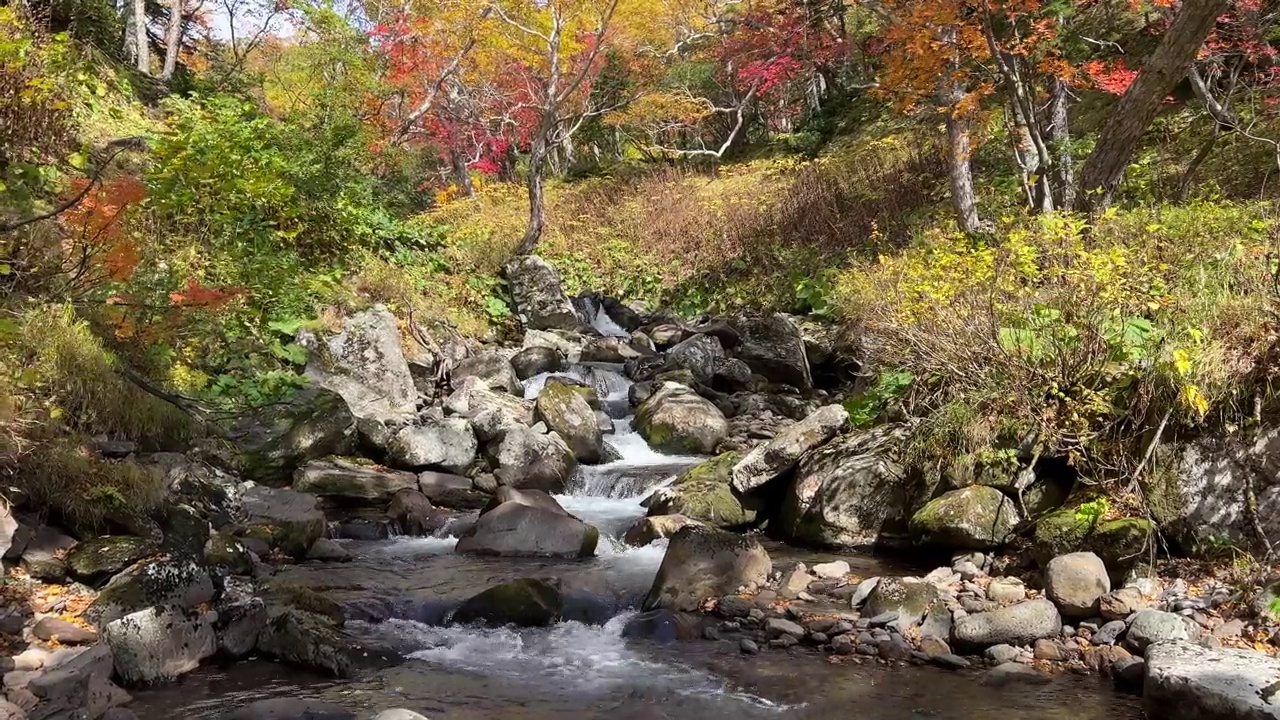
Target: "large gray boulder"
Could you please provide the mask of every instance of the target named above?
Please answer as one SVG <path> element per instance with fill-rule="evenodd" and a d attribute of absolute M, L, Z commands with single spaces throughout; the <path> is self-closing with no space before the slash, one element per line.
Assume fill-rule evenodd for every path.
<path fill-rule="evenodd" d="M 490 499 L 490 495 L 475 487 L 474 481 L 465 476 L 433 471 L 424 471 L 417 476 L 417 487 L 434 505 L 457 510 L 477 510 L 484 507 Z"/>
<path fill-rule="evenodd" d="M 909 527 L 914 534 L 934 544 L 967 549 L 989 549 L 1001 546 L 1011 538 L 1021 518 L 1012 500 L 995 488 L 983 486 L 972 486 L 949 492 L 929 502 L 912 516 Z"/>
<path fill-rule="evenodd" d="M 505 267 L 505 273 L 514 303 L 517 316 L 525 328 L 539 330 L 578 330 L 583 324 L 563 290 L 561 277 L 554 267 L 537 255 L 523 255 L 515 258 Z"/>
<path fill-rule="evenodd" d="M 921 580 L 891 577 L 883 577 L 874 587 L 868 595 L 861 611 L 863 617 L 871 618 L 891 612 L 896 614 L 898 627 L 904 630 L 920 623 L 933 604 L 940 599 L 939 591 L 933 584 Z"/>
<path fill-rule="evenodd" d="M 735 356 L 744 361 L 756 373 L 773 382 L 792 386 L 803 391 L 811 390 L 813 386 L 811 371 L 803 338 L 798 328 L 784 314 L 776 313 L 765 317 L 737 319 L 732 324 L 737 331 L 741 339 L 734 351 Z"/>
<path fill-rule="evenodd" d="M 478 440 L 484 444 L 501 440 L 509 430 L 532 425 L 534 421 L 534 402 L 488 388 L 477 378 L 466 378 L 444 402 L 444 407 L 452 413 L 468 419 Z"/>
<path fill-rule="evenodd" d="M 690 453 L 711 454 L 728 433 L 728 424 L 723 414 L 716 406 L 687 387 L 673 382 L 663 382 L 637 409 L 634 423 L 637 430 L 651 446 L 658 450 L 673 453 Z"/>
<path fill-rule="evenodd" d="M 518 379 L 523 381 L 540 374 L 560 371 L 564 367 L 565 359 L 563 354 L 557 349 L 553 347 L 539 347 L 535 346 L 525 348 L 513 355 L 509 361 Z"/>
<path fill-rule="evenodd" d="M 900 426 L 884 426 L 870 431 L 843 436 L 805 455 L 799 462 L 782 507 L 780 528 L 787 536 L 807 544 L 844 547 L 872 546 L 885 534 L 905 532 L 909 513 L 909 502 L 912 492 L 905 469 L 898 459 L 898 450 L 908 431 Z"/>
<path fill-rule="evenodd" d="M 325 516 L 319 506 L 316 496 L 288 489 L 253 486 L 243 492 L 241 502 L 244 514 L 245 534 L 266 540 L 274 547 L 295 558 L 302 558 L 315 541 L 324 535 L 326 528 Z"/>
<path fill-rule="evenodd" d="M 535 408 L 536 418 L 544 422 L 566 442 L 578 462 L 586 464 L 596 464 L 601 462 L 603 457 L 603 436 L 596 418 L 595 411 L 581 392 L 571 385 L 557 382 L 549 382 L 538 395 Z"/>
<path fill-rule="evenodd" d="M 580 558 L 593 556 L 599 539 L 599 531 L 594 527 L 566 514 L 517 502 L 506 502 L 481 515 L 475 524 L 457 543 L 456 552 L 483 555 L 514 557 L 547 557 Z"/>
<path fill-rule="evenodd" d="M 1253 523 L 1258 522 L 1265 537 L 1277 537 L 1280 533 L 1280 426 L 1260 430 L 1249 443 L 1239 443 L 1235 439 L 1209 436 L 1170 446 L 1158 456 L 1169 472 L 1147 474 L 1144 491 L 1163 536 L 1175 541 L 1187 553 L 1200 553 L 1214 549 L 1224 539 L 1239 547 L 1256 551 L 1267 551 L 1260 544 Z M 1256 508 L 1250 510 L 1248 497 L 1256 500 Z"/>
<path fill-rule="evenodd" d="M 268 621 L 268 612 L 265 602 L 254 593 L 254 588 L 245 582 L 229 578 L 216 606 L 217 617 L 214 626 L 219 654 L 226 659 L 238 659 L 249 655 L 254 649 Z"/>
<path fill-rule="evenodd" d="M 687 525 L 670 538 L 668 547 L 650 590 L 643 604 L 643 610 L 663 609 L 679 612 L 691 612 L 697 610 L 706 598 L 737 594 L 741 589 L 763 587 L 772 571 L 772 563 L 768 554 L 755 538 L 697 525 Z"/>
<path fill-rule="evenodd" d="M 956 619 L 952 630 L 954 639 L 959 645 L 972 648 L 984 648 L 1000 644 L 1027 645 L 1038 639 L 1057 636 L 1062 630 L 1061 616 L 1052 602 L 1046 599 L 1036 599 L 985 612 L 969 614 Z"/>
<path fill-rule="evenodd" d="M 668 350 L 665 354 L 664 361 L 661 367 L 663 371 L 678 370 L 688 370 L 698 383 L 709 383 L 726 357 L 725 352 L 719 340 L 715 336 L 696 334 L 682 341 Z"/>
<path fill-rule="evenodd" d="M 150 539 L 121 535 L 104 535 L 78 543 L 66 554 L 65 561 L 73 576 L 82 581 L 91 582 L 98 580 L 105 580 L 143 558 L 158 552 L 160 546 Z"/>
<path fill-rule="evenodd" d="M 1251 650 L 1202 647 L 1188 642 L 1174 641 L 1151 645 L 1146 652 L 1146 674 L 1143 689 L 1143 702 L 1147 717 L 1166 720 L 1280 720 L 1280 659 Z"/>
<path fill-rule="evenodd" d="M 437 414 L 424 414 L 420 424 L 404 427 L 392 439 L 388 448 L 388 460 L 395 466 L 407 469 L 418 470 L 429 468 L 439 468 L 455 473 L 463 472 L 476 457 L 478 445 L 476 437 L 471 425 L 466 419 L 458 417 L 445 418 Z"/>
<path fill-rule="evenodd" d="M 353 445 L 355 418 L 346 401 L 337 393 L 317 386 L 303 390 L 287 400 L 267 407 L 235 422 L 230 432 L 238 447 L 237 470 L 245 479 L 263 482 L 286 482 L 298 466 L 308 461 L 331 455 L 342 454 Z"/>
<path fill-rule="evenodd" d="M 464 601 L 451 617 L 452 621 L 458 623 L 484 623 L 490 625 L 514 625 L 522 627 L 535 627 L 549 625 L 560 617 L 562 602 L 560 591 L 556 586 L 544 580 L 528 578 L 523 578 L 506 582 L 486 590 Z"/>
<path fill-rule="evenodd" d="M 848 412 L 841 405 L 829 405 L 821 408 L 800 421 L 785 428 L 770 441 L 755 448 L 734 467 L 732 473 L 732 483 L 734 490 L 740 493 L 748 493 L 772 481 L 793 468 L 804 454 L 826 443 L 844 427 L 848 420 Z"/>
<path fill-rule="evenodd" d="M 311 355 L 305 373 L 315 386 L 331 390 L 343 397 L 355 417 L 379 420 L 402 421 L 412 417 L 416 410 L 418 394 L 401 346 L 399 330 L 394 316 L 381 306 L 345 318 L 341 332 L 327 337 L 303 336 Z"/>
<path fill-rule="evenodd" d="M 1191 639 L 1186 619 L 1176 614 L 1149 608 L 1141 610 L 1134 615 L 1125 637 L 1125 643 L 1132 649 L 1139 652 L 1145 651 L 1148 646 L 1158 643 Z"/>
<path fill-rule="evenodd" d="M 346 677 L 350 672 L 351 666 L 347 651 L 351 646 L 350 640 L 342 636 L 334 620 L 328 617 L 296 608 L 288 608 L 273 613 L 260 635 L 257 648 L 260 652 L 290 664 L 336 677 Z"/>
<path fill-rule="evenodd" d="M 501 484 L 521 489 L 535 489 L 553 493 L 563 492 L 577 465 L 575 457 L 567 444 L 557 432 L 545 433 L 536 428 L 517 426 L 508 431 L 498 443 L 490 443 L 487 451 L 496 466 L 495 475 Z"/>
<path fill-rule="evenodd" d="M 197 668 L 201 661 L 215 654 L 218 646 L 213 624 L 218 614 L 210 612 L 191 613 L 175 607 L 156 607 L 135 612 L 107 624 L 104 630 L 104 638 L 111 649 L 116 674 L 125 684 L 148 684 L 172 680 Z"/>
<path fill-rule="evenodd" d="M 522 385 L 511 363 L 504 354 L 494 351 L 489 351 L 466 358 L 460 361 L 451 373 L 451 381 L 457 386 L 467 378 L 474 377 L 491 389 L 517 395 L 522 392 Z"/>
<path fill-rule="evenodd" d="M 730 474 L 741 456 L 737 453 L 729 452 L 705 461 L 687 469 L 676 477 L 674 481 L 655 490 L 643 503 L 651 516 L 678 515 L 716 527 L 730 528 L 746 525 L 756 519 L 755 509 L 744 506 L 743 502 L 732 490 L 730 483 Z"/>
<path fill-rule="evenodd" d="M 419 490 L 407 489 L 399 492 L 392 498 L 387 509 L 387 514 L 394 526 L 401 534 L 411 536 L 429 536 L 444 527 L 449 519 L 448 513 L 434 507 L 430 500 Z"/>
<path fill-rule="evenodd" d="M 482 510 L 482 514 L 498 507 L 506 503 L 514 503 L 531 507 L 539 508 L 555 513 L 565 515 L 570 515 L 558 502 L 554 497 L 544 491 L 534 489 L 524 490 L 514 488 L 507 486 L 499 486 L 496 490 L 490 503 Z"/>
<path fill-rule="evenodd" d="M 100 718 L 111 708 L 129 702 L 130 696 L 111 682 L 112 668 L 112 654 L 105 642 L 79 649 L 59 651 L 48 658 L 41 672 L 29 673 L 18 672 L 5 675 L 5 685 L 10 698 L 14 698 L 17 691 L 25 689 L 22 697 L 35 705 L 25 705 L 28 714 L 16 716 L 40 720 L 48 718 Z M 24 684 L 22 675 L 28 675 Z"/>
<path fill-rule="evenodd" d="M 214 600 L 215 590 L 208 569 L 193 560 L 175 560 L 159 559 L 139 564 L 117 575 L 102 589 L 84 614 L 89 619 L 100 627 L 122 617 L 147 608 L 158 606 L 173 606 L 188 611 Z"/>
<path fill-rule="evenodd" d="M 1091 552 L 1077 552 L 1056 557 L 1047 564 L 1044 574 L 1046 596 L 1056 604 L 1064 616 L 1070 618 L 1088 618 L 1098 616 L 1100 598 L 1111 590 L 1111 585 L 1106 566 L 1098 556 Z"/>
<path fill-rule="evenodd" d="M 646 546 L 660 539 L 669 538 L 685 526 L 700 523 L 677 513 L 676 515 L 661 515 L 647 516 L 636 521 L 625 533 L 622 539 L 627 545 L 638 547 Z"/>
<path fill-rule="evenodd" d="M 413 473 L 389 469 L 368 461 L 355 458 L 331 457 L 322 460 L 309 462 L 295 471 L 293 489 L 300 492 L 348 501 L 383 503 L 400 490 L 417 486 L 419 480 Z"/>

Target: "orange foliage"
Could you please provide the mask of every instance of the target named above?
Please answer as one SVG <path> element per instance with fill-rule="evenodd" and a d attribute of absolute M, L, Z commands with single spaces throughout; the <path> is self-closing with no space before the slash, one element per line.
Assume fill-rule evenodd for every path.
<path fill-rule="evenodd" d="M 185 290 L 181 292 L 175 291 L 169 294 L 170 301 L 175 305 L 186 307 L 202 307 L 213 308 L 224 304 L 243 291 L 238 288 L 215 289 L 203 286 L 199 281 L 190 277 L 186 282 Z"/>
<path fill-rule="evenodd" d="M 89 192 L 75 205 L 64 214 L 64 222 L 73 231 L 66 247 L 69 256 L 83 255 L 98 266 L 107 278 L 118 282 L 129 279 L 137 269 L 141 259 L 135 242 L 125 231 L 124 219 L 129 208 L 145 199 L 147 190 L 140 179 L 132 175 L 121 175 L 103 182 L 99 188 Z M 85 179 L 78 179 L 72 183 L 73 196 L 83 193 L 89 181 Z"/>

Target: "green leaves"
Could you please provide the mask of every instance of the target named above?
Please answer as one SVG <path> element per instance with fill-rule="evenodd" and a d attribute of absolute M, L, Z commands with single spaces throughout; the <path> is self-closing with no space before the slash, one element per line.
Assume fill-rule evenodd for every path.
<path fill-rule="evenodd" d="M 845 401 L 844 406 L 850 417 L 851 424 L 855 427 L 871 427 L 890 405 L 901 398 L 911 386 L 915 379 L 914 375 L 908 371 L 900 369 L 881 373 L 872 387 L 861 394 Z"/>

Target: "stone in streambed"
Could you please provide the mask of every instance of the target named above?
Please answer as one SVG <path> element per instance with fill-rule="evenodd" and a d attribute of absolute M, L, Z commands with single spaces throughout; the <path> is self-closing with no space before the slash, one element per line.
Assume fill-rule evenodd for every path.
<path fill-rule="evenodd" d="M 488 503 L 491 494 L 478 489 L 470 478 L 455 474 L 433 471 L 425 471 L 417 475 L 417 488 L 435 506 L 459 510 L 477 510 L 482 508 Z"/>
<path fill-rule="evenodd" d="M 792 321 L 780 312 L 759 318 L 742 318 L 734 320 L 731 325 L 740 337 L 733 353 L 755 372 L 774 382 L 791 386 L 804 392 L 813 388 L 813 381 L 803 338 L 800 331 Z"/>
<path fill-rule="evenodd" d="M 1018 511 L 1011 500 L 1000 491 L 991 487 L 975 485 L 946 493 L 928 503 L 911 517 L 910 528 L 913 533 L 935 544 L 960 548 L 983 549 L 999 547 L 1009 540 L 1021 519 Z"/>
<path fill-rule="evenodd" d="M 137 561 L 158 551 L 158 546 L 151 540 L 129 536 L 100 536 L 77 544 L 67 553 L 65 561 L 72 574 L 79 579 L 87 581 L 104 579 L 123 570 Z"/>
<path fill-rule="evenodd" d="M 886 577 L 880 579 L 868 596 L 862 611 L 864 617 L 876 617 L 886 613 L 894 613 L 899 627 L 905 629 L 919 624 L 932 604 L 939 599 L 939 592 L 935 586 L 926 582 L 893 577 Z"/>
<path fill-rule="evenodd" d="M 217 613 L 188 613 L 179 608 L 150 608 L 127 615 L 106 625 L 103 635 L 112 652 L 115 672 L 122 682 L 129 684 L 146 684 L 172 680 L 195 669 L 201 661 L 213 655 L 218 648 L 213 624 Z"/>
<path fill-rule="evenodd" d="M 578 462 L 592 465 L 601 462 L 603 454 L 603 437 L 594 412 L 587 400 L 569 384 L 549 382 L 539 394 L 535 406 L 535 417 L 543 421 L 566 442 Z"/>
<path fill-rule="evenodd" d="M 309 347 L 310 354 L 305 373 L 315 386 L 333 391 L 342 397 L 355 417 L 382 420 L 405 420 L 415 413 L 418 393 L 402 349 L 398 327 L 394 315 L 380 306 L 351 316 L 344 320 L 342 332 L 322 339 L 307 333 L 302 342 Z"/>
<path fill-rule="evenodd" d="M 520 255 L 513 259 L 504 269 L 517 316 L 524 327 L 533 330 L 577 330 L 584 325 L 564 292 L 560 275 L 550 263 L 536 255 Z"/>
<path fill-rule="evenodd" d="M 679 611 L 696 611 L 706 598 L 730 595 L 745 587 L 757 588 L 765 585 L 773 566 L 766 551 L 755 539 L 709 528 L 690 525 L 682 529 L 672 537 L 651 588 L 643 604 L 644 609 L 664 608 Z"/>
<path fill-rule="evenodd" d="M 682 472 L 673 482 L 654 491 L 645 502 L 649 515 L 682 515 L 715 527 L 730 528 L 747 524 L 755 520 L 756 512 L 744 506 L 740 498 L 731 490 L 730 473 L 740 457 L 738 453 L 728 452 L 698 464 Z"/>
<path fill-rule="evenodd" d="M 577 465 L 576 460 L 568 445 L 558 433 L 541 431 L 536 428 L 517 426 L 507 431 L 500 442 L 490 444 L 487 451 L 497 468 L 495 474 L 501 484 L 520 489 L 533 489 L 556 493 L 563 492 Z"/>
<path fill-rule="evenodd" d="M 321 460 L 310 462 L 294 471 L 293 490 L 321 496 L 356 502 L 380 503 L 389 500 L 397 491 L 417 487 L 417 478 L 413 473 L 388 469 L 371 462 L 352 458 L 331 457 Z"/>
<path fill-rule="evenodd" d="M 785 428 L 767 443 L 757 447 L 740 460 L 732 469 L 731 478 L 733 489 L 739 493 L 751 492 L 772 481 L 793 468 L 804 454 L 826 443 L 840 431 L 848 421 L 848 412 L 841 405 L 828 405 L 816 411 L 800 421 Z"/>
<path fill-rule="evenodd" d="M 1172 641 L 1151 645 L 1146 652 L 1146 678 L 1143 688 L 1144 708 L 1148 717 L 1167 720 L 1259 720 L 1280 718 L 1280 659 L 1254 651 L 1222 648 L 1209 649 L 1188 642 Z"/>
<path fill-rule="evenodd" d="M 659 539 L 668 538 L 687 525 L 700 523 L 685 516 L 677 514 L 648 516 L 638 520 L 623 536 L 623 542 L 629 545 L 640 547 L 653 543 Z"/>
<path fill-rule="evenodd" d="M 273 614 L 260 634 L 257 647 L 260 652 L 290 664 L 340 678 L 350 674 L 350 661 L 345 652 L 351 646 L 350 641 L 342 636 L 335 622 L 328 617 L 296 608 L 289 608 Z"/>
<path fill-rule="evenodd" d="M 1025 645 L 1041 638 L 1054 637 L 1062 631 L 1062 624 L 1058 609 L 1047 599 L 1038 599 L 1020 603 L 988 612 L 971 614 L 956 619 L 953 628 L 953 637 L 960 646 L 975 647 L 986 647 L 999 644 Z"/>
<path fill-rule="evenodd" d="M 52 616 L 46 616 L 37 621 L 32 630 L 33 635 L 41 640 L 50 641 L 55 640 L 60 643 L 69 645 L 88 644 L 96 642 L 98 638 L 98 633 L 65 620 Z"/>
<path fill-rule="evenodd" d="M 512 365 L 506 357 L 498 352 L 490 351 L 471 356 L 460 361 L 453 369 L 450 375 L 451 381 L 460 386 L 465 379 L 474 377 L 491 389 L 517 395 L 522 392 L 522 385 Z"/>
<path fill-rule="evenodd" d="M 563 354 L 557 349 L 550 347 L 527 347 L 511 357 L 510 363 L 514 370 L 518 379 L 523 381 L 540 374 L 560 371 L 564 366 L 565 359 Z"/>
<path fill-rule="evenodd" d="M 474 526 L 459 541 L 456 547 L 457 552 L 485 555 L 508 556 L 582 558 L 594 555 L 600 532 L 596 528 L 568 515 L 515 502 L 507 502 L 481 515 Z"/>
<path fill-rule="evenodd" d="M 439 468 L 454 473 L 463 472 L 476 456 L 478 443 L 471 425 L 466 419 L 458 417 L 446 418 L 438 414 L 438 408 L 435 414 L 426 414 L 420 419 L 422 424 L 404 427 L 392 438 L 387 449 L 389 463 L 397 467 L 412 470 L 428 468 Z"/>
<path fill-rule="evenodd" d="M 254 486 L 244 491 L 241 502 L 245 517 L 243 525 L 246 529 L 245 534 L 261 537 L 268 540 L 271 545 L 296 558 L 302 558 L 318 537 L 325 535 L 326 519 L 319 507 L 316 496 L 287 489 Z"/>
<path fill-rule="evenodd" d="M 1093 552 L 1078 552 L 1059 556 L 1050 561 L 1044 572 L 1046 596 L 1056 604 L 1064 616 L 1072 618 L 1085 618 L 1098 616 L 1099 599 L 1111 589 L 1107 569 L 1102 560 Z"/>
<path fill-rule="evenodd" d="M 1126 635 L 1126 644 L 1134 650 L 1143 651 L 1150 645 L 1162 642 L 1186 640 L 1190 639 L 1187 622 L 1182 616 L 1154 609 L 1145 609 L 1138 612 L 1129 625 Z"/>
<path fill-rule="evenodd" d="M 546 626 L 558 619 L 562 609 L 561 593 L 557 587 L 543 580 L 525 578 L 508 582 L 488 589 L 464 601 L 452 616 L 452 621 L 458 623 L 472 623 L 481 622 L 491 625 L 503 625 L 512 624 L 523 627 Z"/>
<path fill-rule="evenodd" d="M 710 454 L 728 434 L 728 424 L 722 412 L 714 405 L 687 387 L 674 382 L 663 382 L 637 409 L 634 423 L 637 430 L 651 446 L 658 450 L 673 453 L 693 453 Z"/>
<path fill-rule="evenodd" d="M 387 509 L 387 515 L 401 534 L 411 536 L 429 536 L 446 525 L 449 519 L 449 514 L 434 507 L 424 494 L 414 489 L 407 489 L 399 492 L 392 498 Z"/>

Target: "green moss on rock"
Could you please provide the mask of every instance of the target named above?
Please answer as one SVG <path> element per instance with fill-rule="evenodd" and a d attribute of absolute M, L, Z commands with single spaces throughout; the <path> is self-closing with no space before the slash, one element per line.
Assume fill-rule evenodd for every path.
<path fill-rule="evenodd" d="M 912 533 L 935 544 L 960 548 L 983 549 L 998 547 L 1010 539 L 1021 518 L 1012 500 L 996 489 L 987 486 L 976 485 L 946 493 L 930 501 L 913 516 L 909 524 Z"/>
<path fill-rule="evenodd" d="M 739 526 L 754 522 L 757 511 L 744 506 L 742 502 L 732 491 L 730 483 L 732 469 L 741 460 L 742 454 L 735 452 L 727 452 L 689 468 L 670 485 L 655 491 L 648 502 L 648 515 L 665 515 L 678 514 L 717 527 L 726 528 Z"/>
<path fill-rule="evenodd" d="M 458 608 L 453 617 L 453 622 L 466 623 L 481 622 L 493 625 L 503 625 L 512 624 L 523 627 L 532 627 L 549 625 L 560 617 L 562 606 L 562 598 L 559 589 L 544 580 L 524 578 L 507 582 L 488 589 L 468 599 Z"/>

